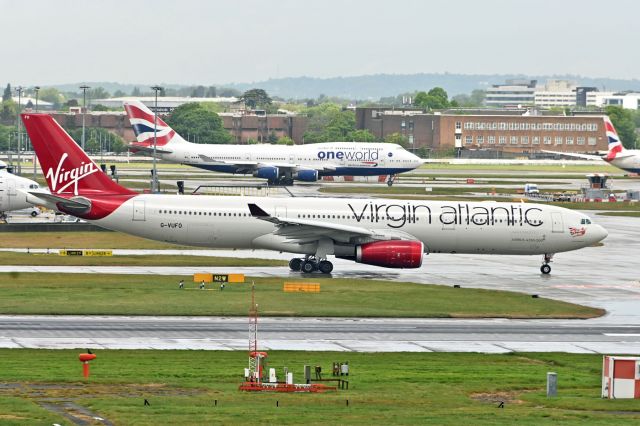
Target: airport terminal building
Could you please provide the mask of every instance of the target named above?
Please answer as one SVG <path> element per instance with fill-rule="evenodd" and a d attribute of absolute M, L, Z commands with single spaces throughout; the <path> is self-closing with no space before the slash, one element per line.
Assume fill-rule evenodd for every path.
<path fill-rule="evenodd" d="M 453 148 L 494 150 L 527 153 L 543 150 L 571 152 L 589 152 L 607 150 L 607 142 L 602 115 L 565 116 L 561 115 L 530 115 L 522 110 L 510 112 L 501 110 L 477 112 L 426 113 L 420 110 L 367 107 L 356 109 L 356 128 L 368 130 L 378 138 L 383 139 L 392 133 L 399 133 L 406 137 L 411 149 L 447 150 Z"/>

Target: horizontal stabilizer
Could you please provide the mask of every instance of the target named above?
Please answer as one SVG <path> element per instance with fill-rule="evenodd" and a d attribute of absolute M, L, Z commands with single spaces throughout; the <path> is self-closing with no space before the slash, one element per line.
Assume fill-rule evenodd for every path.
<path fill-rule="evenodd" d="M 77 197 L 73 199 L 69 199 L 48 193 L 33 191 L 28 193 L 33 197 L 47 202 L 47 204 L 51 204 L 63 209 L 71 213 L 87 213 L 91 208 L 91 201 L 82 197 Z M 31 202 L 28 198 L 29 203 Z"/>

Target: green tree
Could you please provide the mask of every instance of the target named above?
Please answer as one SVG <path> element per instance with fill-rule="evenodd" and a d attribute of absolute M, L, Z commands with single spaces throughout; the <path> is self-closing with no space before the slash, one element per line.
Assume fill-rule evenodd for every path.
<path fill-rule="evenodd" d="M 307 130 L 304 135 L 305 143 L 315 143 L 333 141 L 349 141 L 351 132 L 355 131 L 355 115 L 353 111 L 343 109 L 338 105 L 330 103 L 326 103 L 314 107 L 308 108 L 304 111 L 308 118 Z"/>
<path fill-rule="evenodd" d="M 218 90 L 218 96 L 223 97 L 238 97 L 242 94 L 239 90 L 231 88 L 222 88 Z"/>
<path fill-rule="evenodd" d="M 215 86 L 211 86 L 207 89 L 206 96 L 206 97 L 210 98 L 214 98 L 217 97 L 217 91 Z"/>
<path fill-rule="evenodd" d="M 4 90 L 2 100 L 3 102 L 8 101 L 12 99 L 12 91 L 10 83 L 7 83 L 7 85 Z"/>
<path fill-rule="evenodd" d="M 16 119 L 18 110 L 17 103 L 12 100 L 2 101 L 2 107 L 0 111 L 0 120 L 7 122 L 12 121 Z"/>
<path fill-rule="evenodd" d="M 195 87 L 194 87 L 191 93 L 191 97 L 194 97 L 201 98 L 205 97 L 206 88 L 204 86 L 200 85 Z"/>
<path fill-rule="evenodd" d="M 624 147 L 628 149 L 634 149 L 637 139 L 637 135 L 635 130 L 636 126 L 635 125 L 633 113 L 629 110 L 616 106 L 607 106 L 604 111 L 609 117 L 617 132 L 621 140 Z"/>
<path fill-rule="evenodd" d="M 118 98 L 127 96 L 126 95 L 126 93 L 119 89 L 114 92 L 114 97 Z"/>
<path fill-rule="evenodd" d="M 251 109 L 264 108 L 272 103 L 272 99 L 268 95 L 263 89 L 254 88 L 247 91 L 243 93 L 240 99 L 245 105 L 247 107 Z"/>
<path fill-rule="evenodd" d="M 277 143 L 279 145 L 294 145 L 294 140 L 287 136 L 285 136 L 278 138 Z"/>
<path fill-rule="evenodd" d="M 350 132 L 348 136 L 348 140 L 355 142 L 376 142 L 377 138 L 370 131 L 366 129 L 359 129 Z"/>
<path fill-rule="evenodd" d="M 102 99 L 109 98 L 112 96 L 102 87 L 97 87 L 91 89 L 87 91 L 87 102 L 89 105 L 89 99 Z"/>
<path fill-rule="evenodd" d="M 422 91 L 417 93 L 414 99 L 414 105 L 422 108 L 431 110 L 434 109 L 443 109 L 449 107 L 450 105 L 447 92 L 443 89 L 439 87 L 436 87 L 427 92 Z"/>
<path fill-rule="evenodd" d="M 384 138 L 384 142 L 389 143 L 394 143 L 406 148 L 408 145 L 408 138 L 404 135 L 398 132 L 393 133 L 389 134 Z"/>
<path fill-rule="evenodd" d="M 166 123 L 170 125 L 176 132 L 182 135 L 190 134 L 195 136 L 198 143 L 211 144 L 220 144 L 229 143 L 233 137 L 223 127 L 222 119 L 216 113 L 211 111 L 204 107 L 199 103 L 188 103 L 175 108 L 165 119 Z"/>
<path fill-rule="evenodd" d="M 47 87 L 39 90 L 39 98 L 44 101 L 54 104 L 55 109 L 64 102 L 63 95 L 55 88 L 51 87 Z"/>
<path fill-rule="evenodd" d="M 0 125 L 0 151 L 5 151 L 9 150 L 9 142 L 15 138 L 11 134 L 15 134 L 16 130 L 15 126 L 8 126 Z M 15 150 L 15 144 L 14 147 Z"/>
<path fill-rule="evenodd" d="M 134 97 L 141 97 L 142 95 L 140 89 L 138 87 L 134 87 L 131 93 L 131 96 Z"/>

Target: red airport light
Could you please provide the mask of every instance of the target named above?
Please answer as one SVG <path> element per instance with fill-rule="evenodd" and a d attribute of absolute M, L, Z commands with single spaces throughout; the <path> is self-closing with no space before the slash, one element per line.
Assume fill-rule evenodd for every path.
<path fill-rule="evenodd" d="M 80 354 L 79 355 L 79 361 L 83 363 L 83 376 L 86 378 L 90 377 L 89 376 L 89 361 L 95 360 L 96 356 L 97 355 L 90 353 L 82 353 Z"/>

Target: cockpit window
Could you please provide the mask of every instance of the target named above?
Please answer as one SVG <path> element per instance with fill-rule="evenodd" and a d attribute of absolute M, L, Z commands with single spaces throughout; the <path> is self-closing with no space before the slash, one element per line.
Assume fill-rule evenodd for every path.
<path fill-rule="evenodd" d="M 586 218 L 582 218 L 584 219 L 581 219 L 581 224 L 591 224 L 591 223 L 590 219 Z"/>
<path fill-rule="evenodd" d="M 37 184 L 30 184 L 29 187 L 29 189 L 38 189 L 39 187 L 39 185 Z"/>

